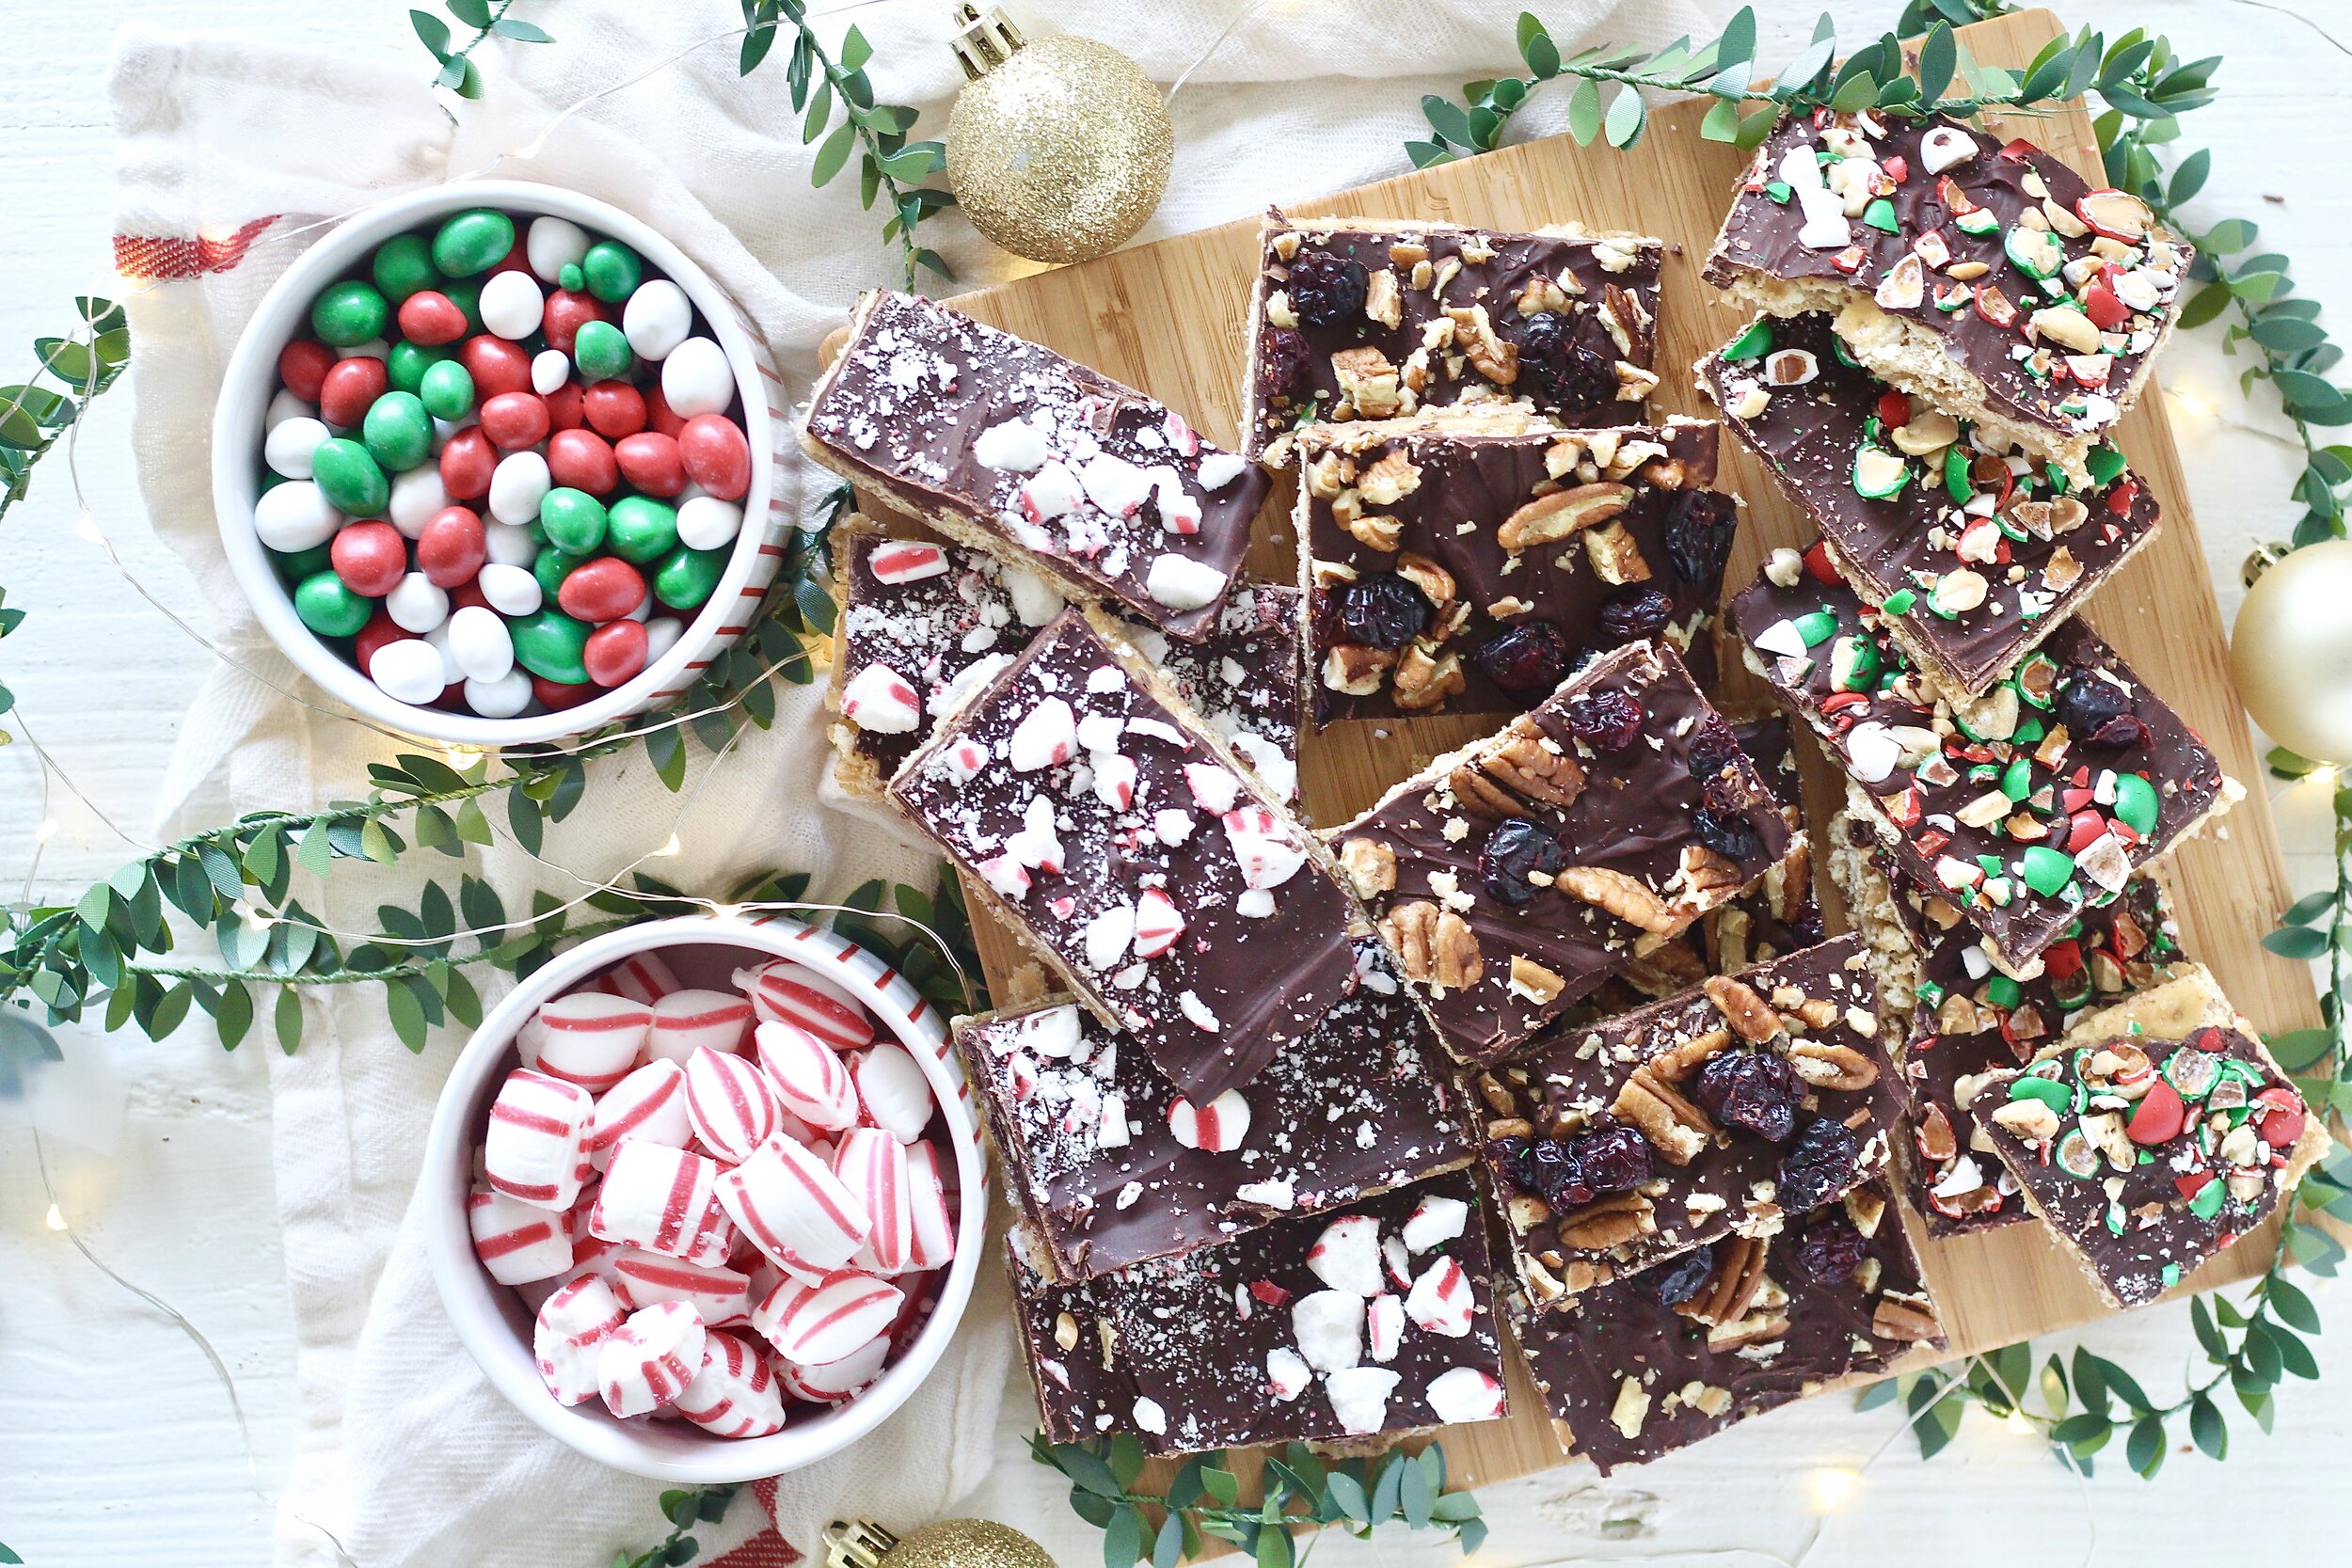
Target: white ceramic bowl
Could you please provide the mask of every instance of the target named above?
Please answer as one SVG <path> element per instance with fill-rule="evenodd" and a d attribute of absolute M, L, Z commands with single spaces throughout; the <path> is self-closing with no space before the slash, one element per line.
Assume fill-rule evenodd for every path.
<path fill-rule="evenodd" d="M 794 1470 L 832 1455 L 866 1433 L 902 1403 L 943 1354 L 967 1303 L 984 1245 L 988 1196 L 967 1085 L 954 1060 L 940 1014 L 880 959 L 845 940 L 783 916 L 760 918 L 687 917 L 654 922 L 592 939 L 535 971 L 486 1016 L 453 1067 L 433 1117 L 421 1178 L 430 1263 L 440 1296 L 462 1342 L 498 1390 L 536 1426 L 591 1459 L 634 1475 L 686 1484 L 730 1484 Z M 538 1006 L 631 955 L 656 949 L 732 949 L 716 955 L 730 965 L 787 957 L 848 988 L 909 1051 L 925 1073 L 943 1114 L 957 1174 L 955 1257 L 937 1287 L 936 1306 L 914 1338 L 875 1382 L 848 1403 L 815 1417 L 799 1410 L 780 1433 L 755 1439 L 720 1439 L 682 1422 L 613 1419 L 596 1402 L 566 1408 L 550 1396 L 537 1373 L 531 1342 L 532 1315 L 514 1290 L 493 1282 L 474 1255 L 467 1212 L 474 1154 L 499 1087 L 516 1062 L 513 1037 Z M 709 955 L 672 954 L 687 984 L 726 984 L 724 973 Z"/>
<path fill-rule="evenodd" d="M 230 565 L 269 637 L 318 685 L 367 718 L 399 731 L 446 743 L 486 748 L 546 742 L 580 735 L 675 699 L 744 628 L 778 570 L 790 518 L 772 499 L 789 430 L 777 402 L 782 388 L 771 355 L 730 296 L 666 237 L 617 208 L 558 187 L 519 181 L 474 181 L 415 192 L 357 212 L 301 254 L 265 295 L 230 356 L 213 421 L 213 483 L 217 523 Z M 595 233 L 624 241 L 685 292 L 726 355 L 735 373 L 753 462 L 742 527 L 718 586 L 673 647 L 629 682 L 565 710 L 498 720 L 397 702 L 303 624 L 251 524 L 261 474 L 264 415 L 278 386 L 278 356 L 305 325 L 314 297 L 388 238 L 475 206 L 565 217 Z"/>

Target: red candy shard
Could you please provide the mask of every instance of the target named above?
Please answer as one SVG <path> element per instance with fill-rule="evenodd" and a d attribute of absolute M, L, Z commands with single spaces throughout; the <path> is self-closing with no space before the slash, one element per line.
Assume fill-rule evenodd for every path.
<path fill-rule="evenodd" d="M 2177 1090 L 2169 1083 L 2159 1078 L 2153 1082 L 2134 1111 L 2127 1126 L 2128 1136 L 2136 1145 L 2152 1146 L 2166 1143 L 2180 1133 L 2185 1119 L 2185 1107 Z"/>
<path fill-rule="evenodd" d="M 2256 1103 L 2269 1107 L 2259 1120 L 2257 1131 L 2263 1141 L 2275 1150 L 2289 1148 L 2302 1136 L 2307 1119 L 2307 1109 L 2299 1094 L 2288 1086 L 2273 1085 L 2259 1092 L 2253 1097 Z"/>

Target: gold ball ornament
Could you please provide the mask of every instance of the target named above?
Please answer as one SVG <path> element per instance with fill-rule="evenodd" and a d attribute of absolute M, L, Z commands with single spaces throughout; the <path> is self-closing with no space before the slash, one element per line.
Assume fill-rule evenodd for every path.
<path fill-rule="evenodd" d="M 834 1521 L 825 1531 L 827 1568 L 1057 1568 L 1052 1557 L 1030 1537 L 1001 1524 L 974 1517 L 942 1521 L 920 1527 L 900 1537 L 870 1520 Z"/>
<path fill-rule="evenodd" d="M 1028 41 L 996 10 L 981 18 L 964 6 L 954 48 L 970 77 L 952 108 L 946 136 L 947 182 L 960 206 L 983 236 L 1009 252 L 1035 261 L 1070 263 L 1104 254 L 1130 237 L 1156 209 L 1168 186 L 1172 158 L 1172 127 L 1162 92 L 1129 57 L 1093 40 L 1062 35 Z"/>
<path fill-rule="evenodd" d="M 2335 540 L 2312 544 L 2288 553 L 2264 569 L 2245 598 L 2233 632 L 2231 661 L 2237 690 L 2253 719 L 2272 740 L 2314 762 L 2352 766 L 2352 541 Z"/>

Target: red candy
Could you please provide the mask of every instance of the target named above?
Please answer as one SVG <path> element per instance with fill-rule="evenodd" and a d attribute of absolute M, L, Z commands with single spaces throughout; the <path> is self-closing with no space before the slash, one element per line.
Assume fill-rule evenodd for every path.
<path fill-rule="evenodd" d="M 2107 832 L 2106 821 L 2096 810 L 2084 809 L 2071 815 L 2069 835 L 2064 847 L 2068 854 L 2080 854 Z"/>
<path fill-rule="evenodd" d="M 614 440 L 646 429 L 648 414 L 644 397 L 633 385 L 622 380 L 606 380 L 589 387 L 583 395 L 583 410 L 588 427 L 603 436 Z"/>
<path fill-rule="evenodd" d="M 328 424 L 342 429 L 358 428 L 373 402 L 389 388 L 389 374 L 383 360 L 364 356 L 340 359 L 325 372 L 317 396 L 322 417 Z"/>
<path fill-rule="evenodd" d="M 549 293 L 546 299 L 543 311 L 543 330 L 548 346 L 569 355 L 573 352 L 578 330 L 587 322 L 611 319 L 605 306 L 590 294 L 557 289 Z"/>
<path fill-rule="evenodd" d="M 469 426 L 451 436 L 439 454 L 439 468 L 444 491 L 453 500 L 474 500 L 486 497 L 499 456 L 490 440 L 479 426 Z"/>
<path fill-rule="evenodd" d="M 630 619 L 623 619 L 601 626 L 584 641 L 582 662 L 594 684 L 608 689 L 625 684 L 644 670 L 649 652 L 649 638 L 644 624 Z"/>
<path fill-rule="evenodd" d="M 582 391 L 577 381 L 566 381 L 564 385 L 544 396 L 552 428 L 557 431 L 579 429 L 584 422 Z"/>
<path fill-rule="evenodd" d="M 503 451 L 516 451 L 534 446 L 548 436 L 551 422 L 546 402 L 530 391 L 508 391 L 490 397 L 480 405 L 479 416 L 481 428 L 497 447 Z"/>
<path fill-rule="evenodd" d="M 617 487 L 621 473 L 612 446 L 591 428 L 566 428 L 558 430 L 549 437 L 546 455 L 553 483 L 601 497 Z"/>
<path fill-rule="evenodd" d="M 398 626 L 383 609 L 379 608 L 365 626 L 356 634 L 354 641 L 354 660 L 363 674 L 372 674 L 372 662 L 376 652 L 389 643 L 407 638 L 412 635 Z"/>
<path fill-rule="evenodd" d="M 2178 1091 L 2169 1083 L 2159 1078 L 2153 1082 L 2139 1101 L 2127 1125 L 2128 1137 L 2135 1145 L 2151 1146 L 2166 1143 L 2180 1133 L 2185 1122 L 2185 1106 Z"/>
<path fill-rule="evenodd" d="M 588 683 L 570 684 L 554 682 L 534 674 L 530 677 L 534 697 L 549 710 L 561 710 L 580 705 L 600 694 L 597 687 Z"/>
<path fill-rule="evenodd" d="M 337 362 L 336 353 L 325 343 L 312 340 L 298 340 L 288 343 L 279 356 L 278 366 L 282 384 L 303 401 L 315 404 L 320 399 L 322 383 L 326 373 Z"/>
<path fill-rule="evenodd" d="M 2101 331 L 2112 331 L 2122 326 L 2128 319 L 2129 311 L 2117 295 L 2102 282 L 2092 282 L 2085 288 L 2082 294 L 2083 311 Z"/>
<path fill-rule="evenodd" d="M 1891 429 L 1907 424 L 1910 418 L 1910 403 L 1907 395 L 1899 390 L 1888 389 L 1881 394 L 1876 407 L 1881 421 Z"/>
<path fill-rule="evenodd" d="M 371 598 L 383 598 L 401 581 L 407 569 L 406 541 L 388 521 L 364 521 L 349 524 L 337 532 L 330 543 L 330 560 L 337 577 L 353 592 Z M 359 635 L 365 639 L 365 627 Z"/>
<path fill-rule="evenodd" d="M 685 420 L 672 410 L 660 388 L 657 386 L 647 389 L 645 400 L 647 404 L 650 428 L 657 433 L 675 437 L 683 427 Z"/>
<path fill-rule="evenodd" d="M 751 453 L 745 434 L 724 416 L 706 413 L 686 420 L 675 440 L 686 476 L 714 497 L 729 500 L 740 499 L 748 490 L 751 474 Z"/>
<path fill-rule="evenodd" d="M 442 346 L 458 341 L 466 335 L 467 320 L 464 311 L 447 293 L 426 289 L 412 294 L 399 306 L 396 318 L 400 333 L 412 342 L 426 346 Z"/>
<path fill-rule="evenodd" d="M 459 358 L 473 381 L 476 396 L 485 404 L 503 393 L 529 393 L 532 388 L 530 356 L 515 343 L 486 333 L 469 338 L 459 350 Z"/>
<path fill-rule="evenodd" d="M 2275 1150 L 2284 1150 L 2296 1144 L 2304 1132 L 2307 1119 L 2306 1106 L 2299 1094 L 2291 1087 L 2273 1085 L 2259 1092 L 2253 1097 L 2256 1103 L 2267 1107 L 2258 1121 L 2257 1131 L 2263 1141 Z"/>
<path fill-rule="evenodd" d="M 470 583 L 487 559 L 486 531 L 479 515 L 469 508 L 452 505 L 438 512 L 425 523 L 417 544 L 418 566 L 433 585 L 448 590 Z"/>
<path fill-rule="evenodd" d="M 624 437 L 615 444 L 614 452 L 622 477 L 636 489 L 653 497 L 669 498 L 681 494 L 688 478 L 678 441 L 670 436 L 645 431 Z"/>
<path fill-rule="evenodd" d="M 453 615 L 457 610 L 471 607 L 492 608 L 481 590 L 477 578 L 469 578 L 466 581 L 450 588 L 450 613 Z"/>
<path fill-rule="evenodd" d="M 558 605 L 564 613 L 576 619 L 595 623 L 615 621 L 628 616 L 645 595 L 645 582 L 641 573 L 628 562 L 610 555 L 584 562 L 566 575 L 558 590 Z"/>

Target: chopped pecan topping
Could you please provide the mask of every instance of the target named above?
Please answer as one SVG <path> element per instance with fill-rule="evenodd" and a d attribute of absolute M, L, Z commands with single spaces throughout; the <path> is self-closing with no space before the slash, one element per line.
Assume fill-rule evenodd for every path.
<path fill-rule="evenodd" d="M 1434 707 L 1465 689 L 1466 679 L 1458 654 L 1438 651 L 1427 638 L 1417 638 L 1406 649 L 1397 666 L 1392 682 L 1392 697 L 1399 707 L 1412 712 Z"/>
<path fill-rule="evenodd" d="M 1344 509 L 1334 506 L 1334 515 L 1351 535 L 1370 548 L 1384 553 L 1395 553 L 1399 547 L 1403 524 L 1401 518 L 1389 514 L 1364 513 L 1352 508 Z M 1351 492 L 1360 499 L 1362 492 Z M 1349 514 L 1343 517 L 1343 510 Z"/>
<path fill-rule="evenodd" d="M 1815 1087 L 1849 1093 L 1871 1087 L 1878 1079 L 1878 1069 L 1867 1055 L 1847 1046 L 1806 1039 L 1794 1040 L 1786 1054 L 1801 1079 Z"/>
<path fill-rule="evenodd" d="M 1602 525 L 1586 531 L 1582 536 L 1585 550 L 1597 575 L 1606 583 L 1619 585 L 1650 579 L 1652 574 L 1636 540 L 1620 519 L 1613 519 Z"/>
<path fill-rule="evenodd" d="M 1704 992 L 1740 1037 L 1752 1042 L 1769 1041 L 1782 1033 L 1779 1014 L 1751 988 L 1734 977 L 1718 975 L 1708 977 L 1704 983 Z"/>
<path fill-rule="evenodd" d="M 1322 676 L 1325 687 L 1349 695 L 1367 696 L 1378 693 L 1385 673 L 1398 663 L 1398 654 L 1363 643 L 1336 643 L 1327 651 Z"/>
<path fill-rule="evenodd" d="M 1457 990 L 1477 983 L 1484 971 L 1476 936 L 1459 914 L 1427 900 L 1413 900 L 1394 906 L 1380 921 L 1382 934 L 1394 949 L 1408 980 Z"/>
<path fill-rule="evenodd" d="M 1454 322 L 1456 342 L 1464 348 L 1473 368 L 1487 380 L 1500 387 L 1515 386 L 1518 372 L 1517 345 L 1499 337 L 1483 304 L 1464 308 L 1450 308 L 1446 314 Z"/>
<path fill-rule="evenodd" d="M 1367 900 L 1394 889 L 1396 877 L 1396 858 L 1393 847 L 1378 839 L 1358 836 L 1344 841 L 1338 851 L 1338 860 L 1359 896 Z"/>
<path fill-rule="evenodd" d="M 1670 1164 L 1683 1166 L 1708 1147 L 1716 1129 L 1704 1111 L 1684 1098 L 1672 1085 L 1654 1075 L 1646 1066 L 1636 1069 L 1623 1085 L 1612 1106 L 1612 1115 L 1636 1128 Z"/>
<path fill-rule="evenodd" d="M 1526 317 L 1548 311 L 1556 312 L 1566 309 L 1570 303 L 1569 297 L 1551 277 L 1536 273 L 1529 277 L 1517 295 L 1516 304 L 1519 316 Z"/>
<path fill-rule="evenodd" d="M 1789 1319 L 1783 1313 L 1772 1311 L 1757 1311 L 1734 1323 L 1718 1326 L 1709 1331 L 1707 1343 L 1709 1351 L 1720 1354 L 1756 1344 L 1771 1343 L 1786 1337 L 1790 1327 Z"/>
<path fill-rule="evenodd" d="M 1880 1338 L 1915 1343 L 1939 1338 L 1942 1332 L 1940 1322 L 1931 1300 L 1923 1294 L 1911 1294 L 1889 1291 L 1880 1299 L 1873 1313 L 1872 1332 Z"/>
<path fill-rule="evenodd" d="M 1518 815 L 1521 803 L 1492 778 L 1472 765 L 1465 764 L 1454 768 L 1448 775 L 1447 785 L 1457 803 L 1475 814 L 1501 818 Z"/>
<path fill-rule="evenodd" d="M 1749 1314 L 1766 1282 L 1767 1243 L 1748 1236 L 1726 1239 L 1718 1249 L 1715 1269 L 1705 1289 L 1677 1309 L 1683 1314 L 1713 1326 L 1733 1323 Z"/>
<path fill-rule="evenodd" d="M 1391 329 L 1400 326 L 1402 313 L 1402 301 L 1396 276 L 1392 269 L 1379 269 L 1369 274 L 1364 311 L 1369 318 Z"/>
<path fill-rule="evenodd" d="M 1644 931 L 1668 935 L 1679 927 L 1668 906 L 1642 881 L 1623 872 L 1604 867 L 1571 866 L 1556 874 L 1555 886 Z"/>
<path fill-rule="evenodd" d="M 1398 556 L 1394 569 L 1421 591 L 1437 611 L 1443 611 L 1454 603 L 1456 591 L 1455 580 L 1450 572 L 1434 561 L 1419 554 L 1405 552 Z"/>
<path fill-rule="evenodd" d="M 1332 353 L 1331 366 L 1344 401 L 1351 404 L 1358 418 L 1384 419 L 1400 412 L 1398 372 L 1377 346 L 1359 345 Z"/>
<path fill-rule="evenodd" d="M 1402 446 L 1391 449 L 1361 472 L 1358 480 L 1358 487 L 1366 502 L 1377 506 L 1391 506 L 1419 488 L 1422 473 Z"/>
<path fill-rule="evenodd" d="M 1605 1196 L 1562 1220 L 1555 1233 L 1564 1246 L 1581 1251 L 1597 1251 L 1618 1246 L 1656 1231 L 1651 1200 L 1638 1193 L 1624 1193 Z"/>
<path fill-rule="evenodd" d="M 1565 807 L 1575 800 L 1583 787 L 1583 771 L 1574 759 L 1547 746 L 1539 735 L 1522 729 L 1489 752 L 1481 764 L 1485 771 L 1531 800 Z"/>
<path fill-rule="evenodd" d="M 1565 978 L 1523 955 L 1515 955 L 1511 961 L 1510 981 L 1512 988 L 1538 1006 L 1548 1005 L 1561 993 L 1565 985 Z"/>
<path fill-rule="evenodd" d="M 1628 483 L 1597 481 L 1534 499 L 1514 511 L 1498 529 L 1497 541 L 1506 550 L 1515 551 L 1555 542 L 1618 516 L 1629 503 L 1633 491 Z"/>

